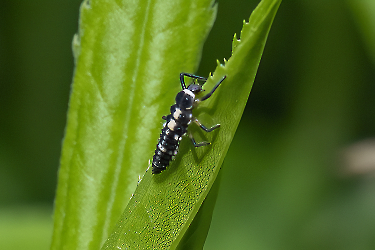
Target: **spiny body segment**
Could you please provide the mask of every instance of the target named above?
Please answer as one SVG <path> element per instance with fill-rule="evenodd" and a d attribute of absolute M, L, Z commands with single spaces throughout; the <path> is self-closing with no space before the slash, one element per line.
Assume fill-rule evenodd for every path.
<path fill-rule="evenodd" d="M 193 117 L 192 110 L 199 102 L 208 99 L 226 77 L 225 75 L 214 87 L 208 94 L 199 99 L 196 99 L 196 95 L 202 91 L 202 86 L 194 83 L 186 87 L 184 79 L 184 76 L 199 80 L 206 81 L 208 80 L 206 78 L 186 73 L 180 73 L 180 81 L 182 89 L 176 96 L 176 103 L 170 107 L 170 113 L 168 116 L 162 116 L 166 121 L 162 130 L 160 136 L 153 158 L 152 167 L 152 174 L 158 174 L 166 169 L 172 159 L 178 152 L 179 143 L 183 135 L 187 134 L 187 129 L 190 123 L 193 121 L 205 131 L 210 132 L 221 125 L 218 124 L 210 128 L 206 127 Z M 205 146 L 211 143 L 208 142 L 196 143 L 191 134 L 189 136 L 195 147 Z"/>

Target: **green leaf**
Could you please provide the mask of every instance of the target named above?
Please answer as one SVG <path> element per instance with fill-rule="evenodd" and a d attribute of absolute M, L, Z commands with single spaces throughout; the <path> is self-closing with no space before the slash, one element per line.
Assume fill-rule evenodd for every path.
<path fill-rule="evenodd" d="M 220 122 L 221 126 L 217 131 L 202 135 L 203 139 L 208 140 L 213 144 L 202 148 L 194 148 L 188 140 L 182 140 L 179 155 L 162 174 L 153 176 L 150 170 L 146 173 L 137 188 L 125 211 L 111 236 L 102 249 L 126 249 L 130 248 L 151 249 L 175 249 L 185 234 L 207 195 L 217 176 L 226 153 L 232 140 L 248 98 L 266 40 L 273 20 L 281 0 L 263 0 L 252 14 L 249 23 L 244 23 L 241 35 L 241 40 L 233 42 L 233 55 L 225 65 L 218 65 L 213 77 L 210 77 L 205 86 L 205 90 L 210 90 L 216 82 L 226 75 L 226 79 L 210 99 L 200 104 L 194 114 L 205 124 L 210 125 Z M 193 244 L 196 249 L 203 248 L 190 241 L 191 237 L 185 237 L 179 249 L 189 249 Z M 193 237 L 193 241 L 198 241 L 203 244 L 202 240 Z M 201 215 L 199 220 L 205 219 Z M 195 134 L 200 132 L 194 130 Z M 193 235 L 194 231 L 188 234 Z"/>
<path fill-rule="evenodd" d="M 216 10 L 212 0 L 183 0 L 178 2 L 174 0 L 120 1 L 91 0 L 81 3 L 79 30 L 73 41 L 73 48 L 76 66 L 69 106 L 67 127 L 63 145 L 55 204 L 54 229 L 51 249 L 99 249 L 108 236 L 124 209 L 136 187 L 139 178 L 147 168 L 154 151 L 162 123 L 161 116 L 167 113 L 176 93 L 180 88 L 178 78 L 180 71 L 193 72 L 197 69 L 203 44 L 214 21 Z"/>
<path fill-rule="evenodd" d="M 180 72 L 194 72 L 198 64 L 202 47 L 216 15 L 216 7 L 211 0 L 169 1 L 164 0 L 134 1 L 116 1 L 92 0 L 82 2 L 79 30 L 73 41 L 73 48 L 76 64 L 68 115 L 68 121 L 63 145 L 55 208 L 53 239 L 51 249 L 98 249 L 108 236 L 121 212 L 125 209 L 121 220 L 103 248 L 114 248 L 137 247 L 145 249 L 156 248 L 175 248 L 181 240 L 214 182 L 234 134 L 247 100 L 271 23 L 281 1 L 263 0 L 253 14 L 249 24 L 244 25 L 240 42 L 235 42 L 236 48 L 232 57 L 224 66 L 220 65 L 204 86 L 208 90 L 226 74 L 227 78 L 211 98 L 201 104 L 194 113 L 207 127 L 220 122 L 221 128 L 209 133 L 204 133 L 196 128 L 190 128 L 197 140 L 209 140 L 213 145 L 195 149 L 187 138 L 181 141 L 179 154 L 166 171 L 154 176 L 147 170 L 130 201 L 128 199 L 135 188 L 138 180 L 150 163 L 162 125 L 161 116 L 167 114 L 180 87 L 178 76 Z M 202 238 L 196 241 L 203 243 Z"/>
<path fill-rule="evenodd" d="M 184 249 L 188 250 L 203 249 L 204 244 L 206 240 L 211 223 L 213 211 L 215 206 L 220 184 L 220 178 L 223 172 L 219 171 L 219 173 L 215 180 L 215 181 L 196 215 L 186 231 L 183 237 L 176 248 L 176 249 L 180 250 L 184 250 Z"/>

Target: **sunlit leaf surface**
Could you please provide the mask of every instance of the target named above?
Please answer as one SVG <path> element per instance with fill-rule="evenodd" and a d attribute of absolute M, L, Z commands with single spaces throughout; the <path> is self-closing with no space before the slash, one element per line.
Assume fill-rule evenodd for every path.
<path fill-rule="evenodd" d="M 213 77 L 209 79 L 205 86 L 205 90 L 210 90 L 214 84 L 226 75 L 226 79 L 212 97 L 199 106 L 194 114 L 205 124 L 209 125 L 220 123 L 221 127 L 216 131 L 207 134 L 194 130 L 198 134 L 205 140 L 211 141 L 212 145 L 201 148 L 194 148 L 188 139 L 181 142 L 181 149 L 176 159 L 167 170 L 158 175 L 152 175 L 151 170 L 146 173 L 138 186 L 121 219 L 103 249 L 126 249 L 130 248 L 143 249 L 161 249 L 174 248 L 178 244 L 194 217 L 214 182 L 239 122 L 252 86 L 258 65 L 271 24 L 281 1 L 262 1 L 252 15 L 249 23 L 244 23 L 240 41 L 235 40 L 233 54 L 230 60 L 223 65 L 218 65 Z"/>
<path fill-rule="evenodd" d="M 162 123 L 161 116 L 167 113 L 176 93 L 180 87 L 178 79 L 180 71 L 194 72 L 198 65 L 203 44 L 214 21 L 216 10 L 213 0 L 184 0 L 177 2 L 173 0 L 123 1 L 92 0 L 81 3 L 79 30 L 73 41 L 73 48 L 76 64 L 69 107 L 67 127 L 63 145 L 57 192 L 55 203 L 54 230 L 51 249 L 99 249 L 108 236 L 124 209 L 136 187 L 139 176 L 143 175 L 153 154 Z"/>

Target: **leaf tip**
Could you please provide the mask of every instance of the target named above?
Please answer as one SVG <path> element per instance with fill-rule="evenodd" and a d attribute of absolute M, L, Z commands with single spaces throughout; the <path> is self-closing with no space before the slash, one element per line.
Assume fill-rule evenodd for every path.
<path fill-rule="evenodd" d="M 233 52 L 237 46 L 238 46 L 241 41 L 241 40 L 237 38 L 237 34 L 235 33 L 233 38 L 232 45 L 232 54 L 233 56 Z"/>

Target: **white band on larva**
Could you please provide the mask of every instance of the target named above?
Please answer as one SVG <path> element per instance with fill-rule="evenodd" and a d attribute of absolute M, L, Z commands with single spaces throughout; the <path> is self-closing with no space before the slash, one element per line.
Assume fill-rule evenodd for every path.
<path fill-rule="evenodd" d="M 191 91 L 188 89 L 186 89 L 182 90 L 186 93 L 184 94 L 187 94 L 191 96 L 193 98 L 195 98 L 195 94 Z"/>
<path fill-rule="evenodd" d="M 159 142 L 158 147 L 160 150 L 161 151 L 165 153 L 167 151 Z"/>
<path fill-rule="evenodd" d="M 176 133 L 174 136 L 174 140 L 176 141 L 180 140 L 180 138 Z"/>
<path fill-rule="evenodd" d="M 173 114 L 174 119 L 178 120 L 179 117 L 182 112 L 181 111 L 179 108 L 176 108 L 175 112 Z"/>
<path fill-rule="evenodd" d="M 174 131 L 176 125 L 177 125 L 175 121 L 175 119 L 174 121 L 173 119 L 169 121 L 167 125 L 170 130 Z"/>

